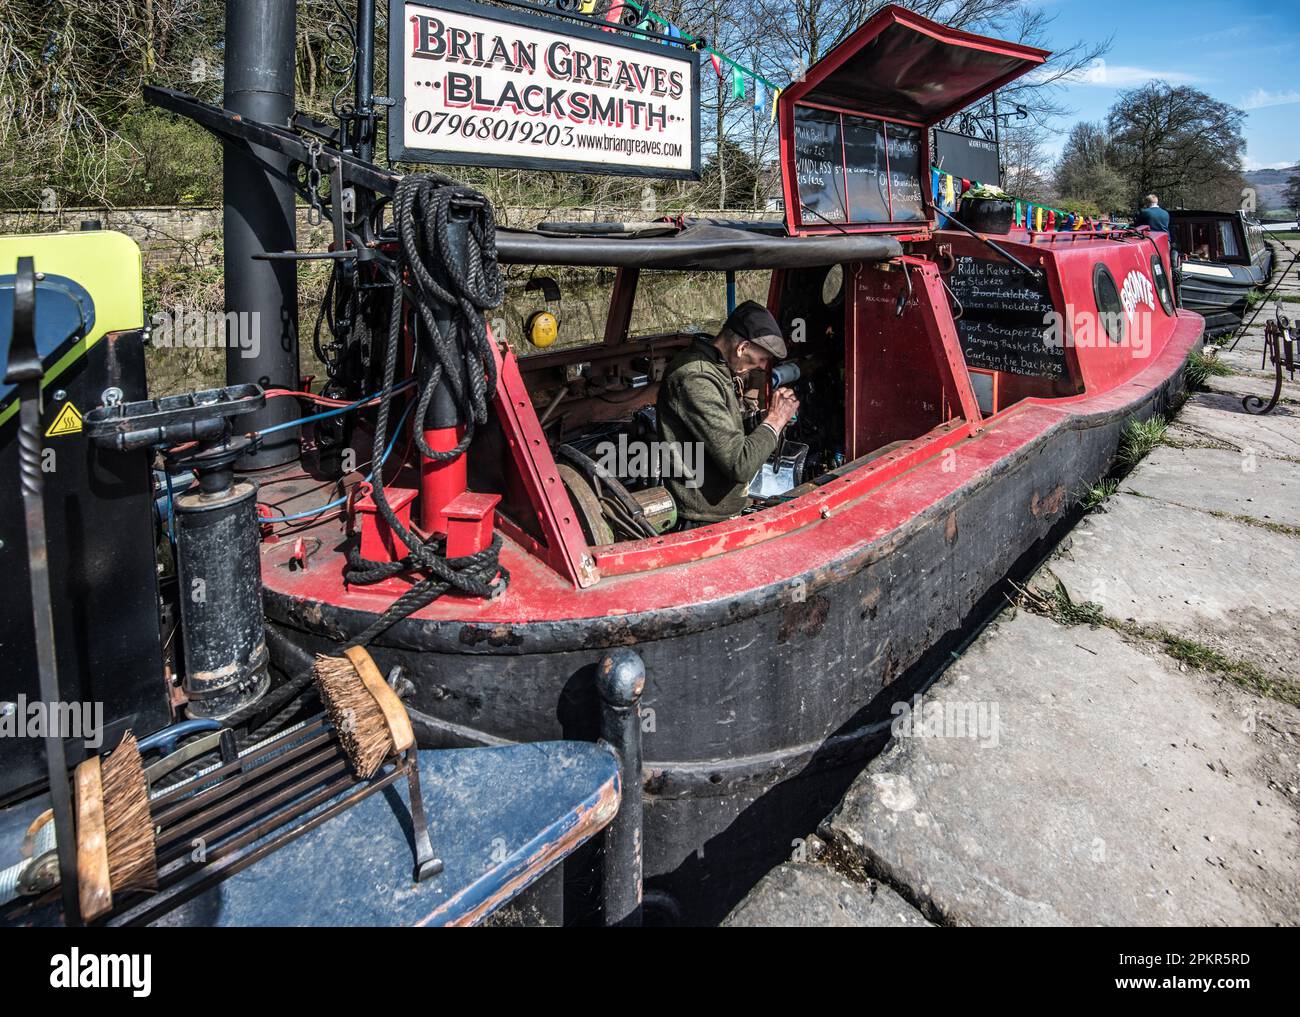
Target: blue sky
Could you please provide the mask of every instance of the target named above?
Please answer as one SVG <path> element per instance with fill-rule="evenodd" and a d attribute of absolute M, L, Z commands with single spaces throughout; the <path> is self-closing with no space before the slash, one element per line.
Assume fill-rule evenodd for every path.
<path fill-rule="evenodd" d="M 1300 4 L 1276 0 L 1041 0 L 1056 16 L 1048 30 L 1047 48 L 1062 48 L 1077 40 L 1100 41 L 1113 33 L 1114 43 L 1104 58 L 1104 67 L 1095 68 L 1065 90 L 1062 101 L 1076 112 L 1059 123 L 1062 135 L 1077 119 L 1101 120 L 1121 90 L 1155 79 L 1191 84 L 1220 100 L 1245 109 L 1246 169 L 1300 164 Z M 1047 145 L 1053 156 L 1058 154 L 1065 138 L 1056 136 Z"/>

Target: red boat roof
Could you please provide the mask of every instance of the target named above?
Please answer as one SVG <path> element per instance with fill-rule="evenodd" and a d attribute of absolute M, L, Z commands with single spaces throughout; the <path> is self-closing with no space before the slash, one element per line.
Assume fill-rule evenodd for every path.
<path fill-rule="evenodd" d="M 803 79 L 783 90 L 779 101 L 820 103 L 927 126 L 934 124 L 1045 62 L 1050 51 L 980 36 L 944 26 L 892 4 L 876 14 L 811 68 Z"/>

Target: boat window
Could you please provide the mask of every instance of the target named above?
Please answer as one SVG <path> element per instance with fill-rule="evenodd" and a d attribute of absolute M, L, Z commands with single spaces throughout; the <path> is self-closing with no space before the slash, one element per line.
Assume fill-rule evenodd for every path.
<path fill-rule="evenodd" d="M 1097 264 L 1094 269 L 1093 277 L 1094 291 L 1101 326 L 1112 341 L 1121 345 L 1124 339 L 1125 311 L 1113 276 L 1105 264 Z"/>
<path fill-rule="evenodd" d="M 701 332 L 714 335 L 728 315 L 726 274 L 719 271 L 694 271 L 654 270 L 641 272 L 628 335 L 632 337 L 661 335 L 679 332 Z M 764 270 L 736 271 L 736 304 L 751 300 L 766 305 L 771 272 Z"/>
<path fill-rule="evenodd" d="M 516 355 L 521 357 L 602 342 L 606 311 L 615 270 L 585 267 L 504 265 L 505 294 L 502 306 L 488 314 L 494 337 L 508 339 Z M 552 327 L 534 331 L 529 328 L 543 312 L 550 314 Z"/>
<path fill-rule="evenodd" d="M 1233 224 L 1229 221 L 1223 221 L 1219 223 L 1220 253 L 1222 258 L 1235 258 L 1240 256 L 1240 252 Z"/>
<path fill-rule="evenodd" d="M 1214 236 L 1211 223 L 1206 222 L 1194 222 L 1190 224 L 1191 234 L 1191 241 L 1186 251 L 1188 257 L 1199 260 L 1214 260 Z"/>
<path fill-rule="evenodd" d="M 923 133 L 920 127 L 881 121 L 845 110 L 797 105 L 795 109 L 793 146 L 799 206 L 797 220 L 802 225 L 872 224 L 923 221 L 925 217 L 921 169 Z"/>
<path fill-rule="evenodd" d="M 1159 254 L 1152 254 L 1151 259 L 1151 269 L 1156 291 L 1161 305 L 1166 314 L 1173 315 L 1175 311 L 1170 284 L 1161 258 Z"/>

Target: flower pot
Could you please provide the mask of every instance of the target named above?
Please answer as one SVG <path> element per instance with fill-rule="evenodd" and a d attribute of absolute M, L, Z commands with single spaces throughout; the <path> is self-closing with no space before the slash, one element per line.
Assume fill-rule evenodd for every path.
<path fill-rule="evenodd" d="M 978 233 L 1004 235 L 1010 232 L 1013 218 L 1013 203 L 1010 199 L 1000 198 L 963 198 L 960 203 L 960 208 L 957 214 L 963 224 Z"/>

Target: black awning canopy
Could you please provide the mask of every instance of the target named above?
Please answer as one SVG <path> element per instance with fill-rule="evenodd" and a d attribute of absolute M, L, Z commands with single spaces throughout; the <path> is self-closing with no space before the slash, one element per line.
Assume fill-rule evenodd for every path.
<path fill-rule="evenodd" d="M 501 263 L 710 271 L 805 268 L 859 261 L 882 261 L 897 257 L 903 252 L 897 239 L 885 236 L 839 234 L 815 237 L 791 237 L 758 230 L 708 224 L 693 224 L 669 235 L 613 234 L 606 232 L 588 236 L 498 228 L 496 240 Z"/>

